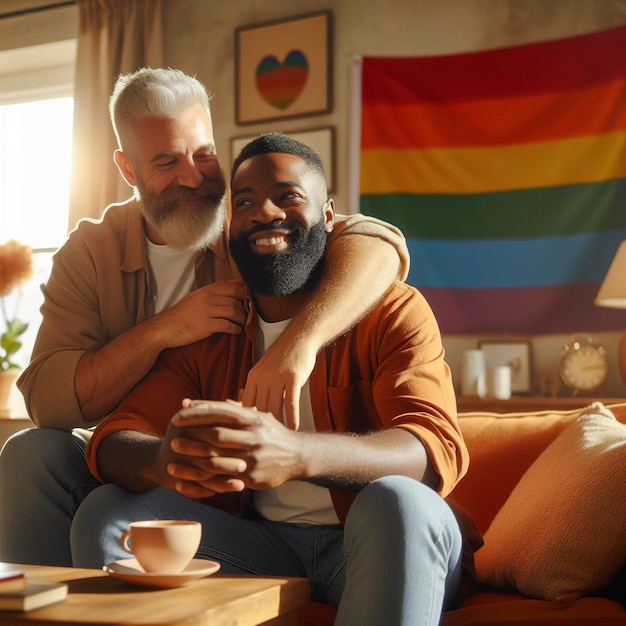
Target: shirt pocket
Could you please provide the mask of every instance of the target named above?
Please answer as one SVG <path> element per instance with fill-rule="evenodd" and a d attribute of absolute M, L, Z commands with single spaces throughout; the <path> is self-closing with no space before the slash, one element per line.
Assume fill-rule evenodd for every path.
<path fill-rule="evenodd" d="M 363 433 L 373 430 L 378 430 L 383 426 L 374 401 L 371 381 L 358 380 L 349 386 L 343 387 L 327 387 L 328 401 L 331 421 L 335 430 L 339 432 L 346 432 Z"/>

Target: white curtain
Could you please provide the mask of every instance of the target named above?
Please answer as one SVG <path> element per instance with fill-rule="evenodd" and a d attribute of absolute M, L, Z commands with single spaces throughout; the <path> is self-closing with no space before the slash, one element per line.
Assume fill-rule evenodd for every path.
<path fill-rule="evenodd" d="M 158 67 L 162 65 L 162 21 L 161 0 L 78 0 L 79 20 L 75 89 L 73 137 L 73 156 L 69 216 L 69 229 L 73 228 L 78 220 L 85 217 L 98 218 L 108 204 L 128 199 L 132 191 L 121 177 L 113 161 L 113 152 L 117 147 L 108 112 L 108 103 L 116 77 L 121 73 L 128 73 L 145 66 Z"/>

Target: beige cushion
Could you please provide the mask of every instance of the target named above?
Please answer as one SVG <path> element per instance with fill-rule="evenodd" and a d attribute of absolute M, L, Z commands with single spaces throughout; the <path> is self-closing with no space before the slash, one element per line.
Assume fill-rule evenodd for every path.
<path fill-rule="evenodd" d="M 494 519 L 484 536 L 485 545 L 476 553 L 476 568 L 479 582 L 505 588 L 513 588 L 525 595 L 545 600 L 569 602 L 584 594 L 604 587 L 626 562 L 626 425 L 620 424 L 608 409 L 596 403 L 573 422 L 552 442 L 528 469 Z"/>

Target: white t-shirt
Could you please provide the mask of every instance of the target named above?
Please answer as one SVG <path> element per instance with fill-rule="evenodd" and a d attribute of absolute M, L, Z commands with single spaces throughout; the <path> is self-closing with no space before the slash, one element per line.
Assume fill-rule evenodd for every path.
<path fill-rule="evenodd" d="M 172 306 L 193 289 L 195 281 L 195 274 L 194 267 L 197 250 L 178 250 L 165 245 L 158 245 L 147 240 L 148 258 L 155 284 L 154 298 L 155 314 L 165 310 Z"/>
<path fill-rule="evenodd" d="M 339 520 L 336 515 L 328 489 L 305 481 L 292 480 L 272 489 L 254 492 L 254 502 L 256 510 L 268 520 L 298 523 L 325 524 L 338 524 Z M 289 320 L 273 323 L 268 323 L 259 318 L 259 355 L 263 354 L 288 325 Z M 310 398 L 309 381 L 301 390 L 300 403 L 300 431 L 314 432 L 315 428 Z"/>

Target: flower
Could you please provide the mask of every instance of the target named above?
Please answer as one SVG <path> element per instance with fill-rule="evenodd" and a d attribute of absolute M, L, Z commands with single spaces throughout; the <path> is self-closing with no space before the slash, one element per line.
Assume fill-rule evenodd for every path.
<path fill-rule="evenodd" d="M 9 240 L 4 245 L 0 245 L 0 308 L 6 329 L 0 336 L 0 372 L 13 368 L 20 367 L 10 359 L 16 353 L 22 345 L 18 338 L 27 330 L 28 325 L 17 318 L 17 309 L 21 293 L 19 290 L 24 282 L 31 278 L 34 271 L 32 253 L 31 248 L 14 240 Z M 11 318 L 7 313 L 6 298 L 14 289 L 19 291 Z"/>

